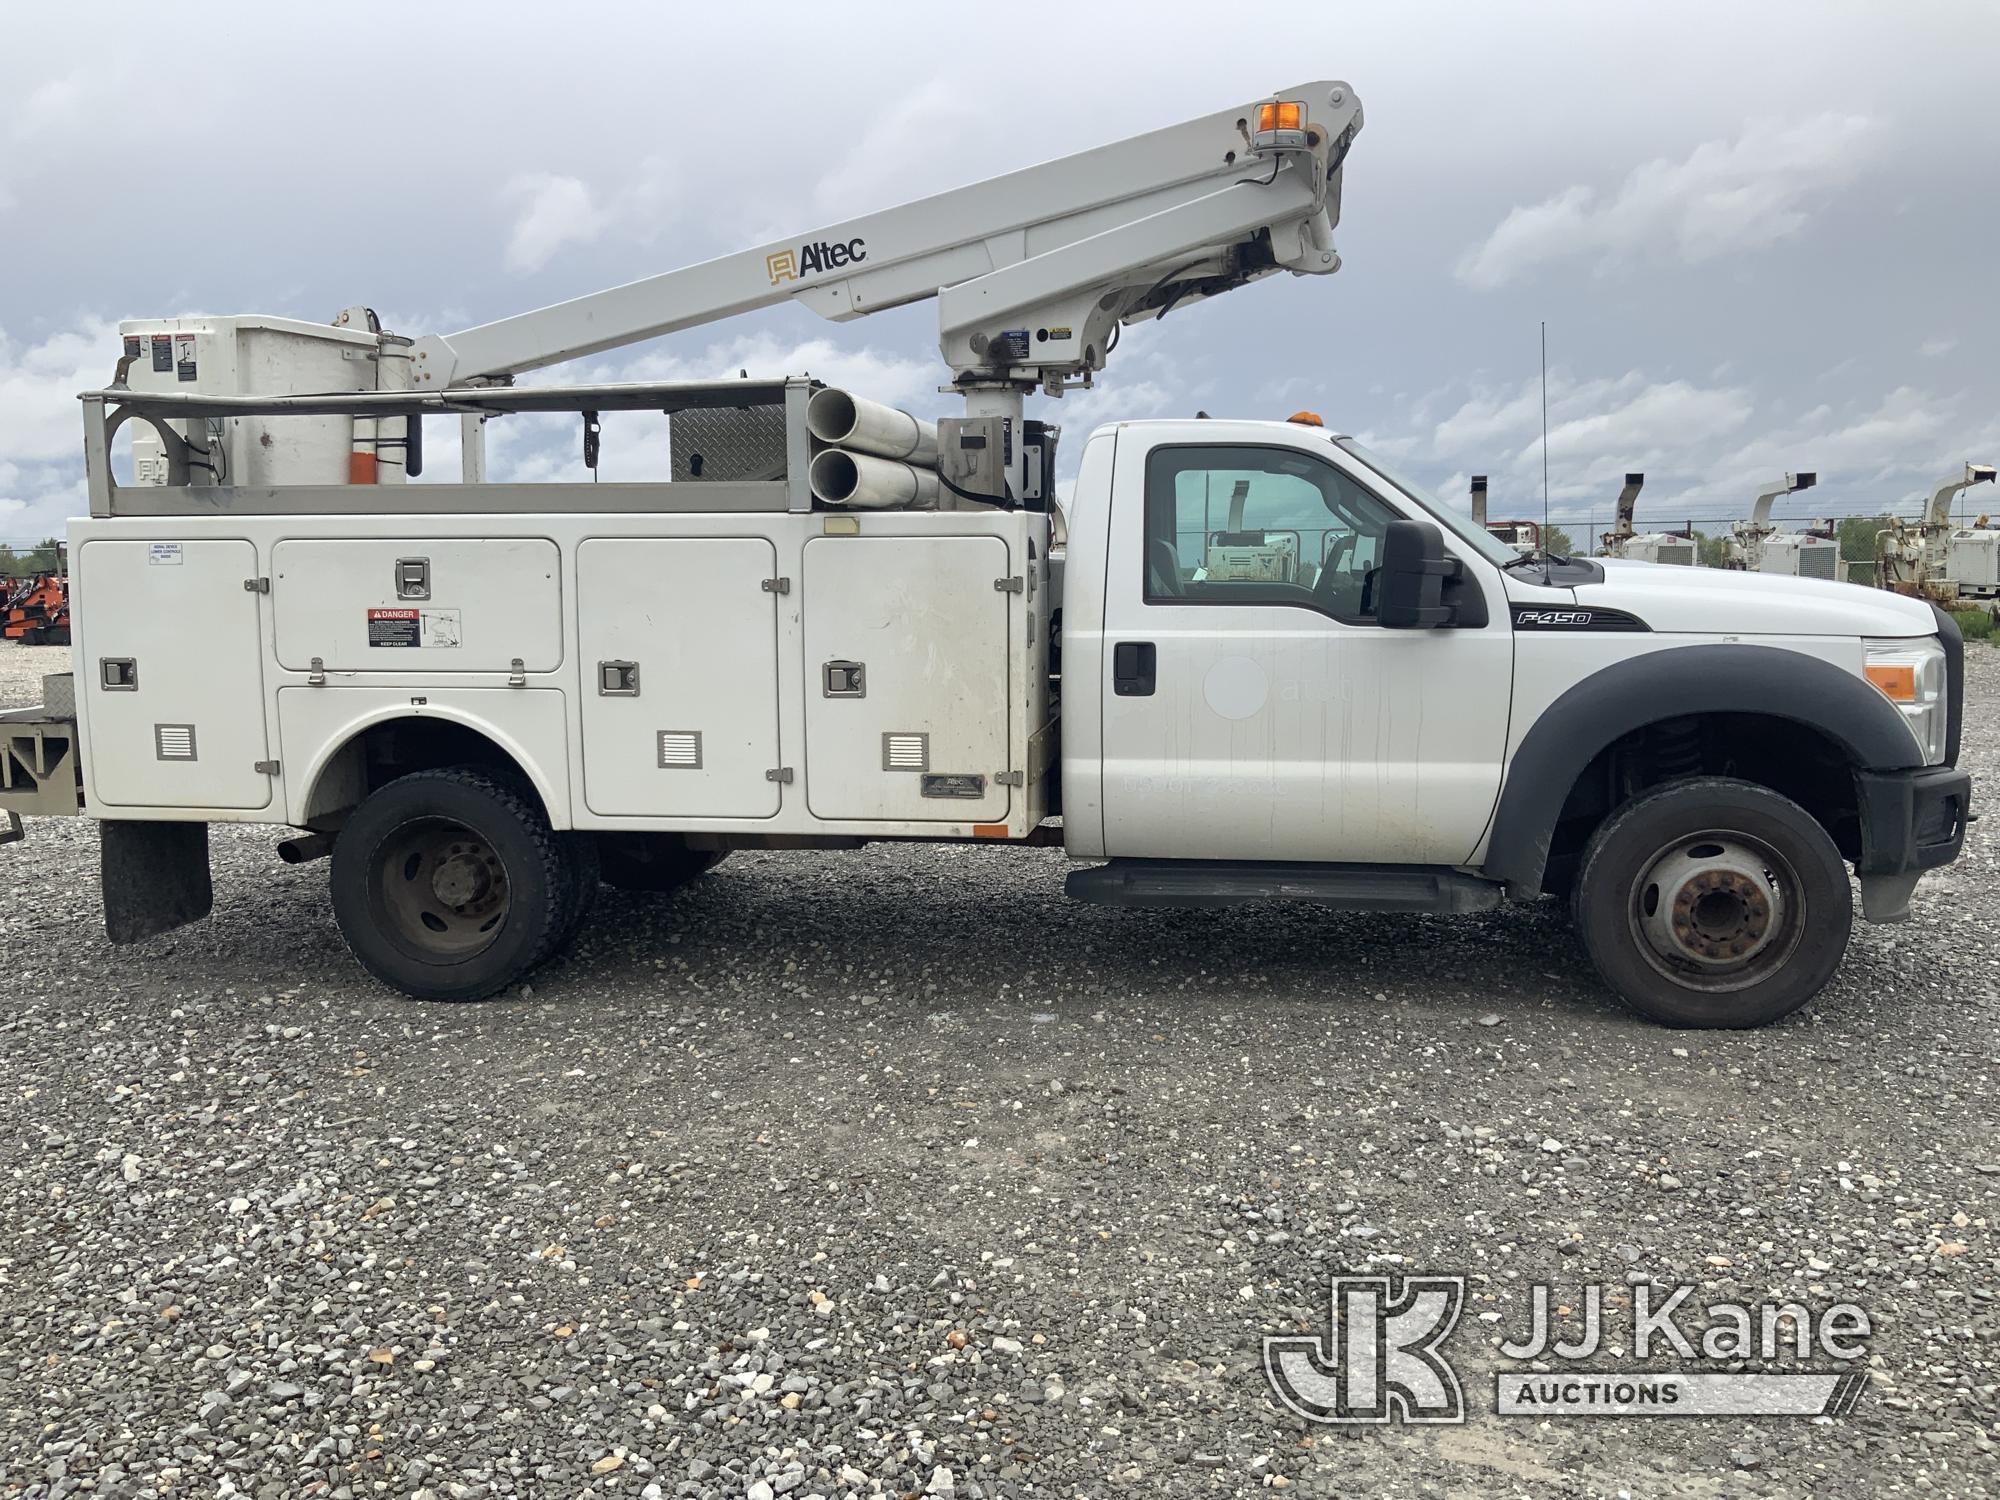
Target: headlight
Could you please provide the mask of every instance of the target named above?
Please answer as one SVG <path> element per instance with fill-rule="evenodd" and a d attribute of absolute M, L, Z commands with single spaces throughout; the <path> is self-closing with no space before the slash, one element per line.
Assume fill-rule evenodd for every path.
<path fill-rule="evenodd" d="M 1926 764 L 1940 765 L 1945 757 L 1948 721 L 1945 649 L 1935 637 L 1864 641 L 1864 675 L 1901 712 L 1923 752 Z"/>

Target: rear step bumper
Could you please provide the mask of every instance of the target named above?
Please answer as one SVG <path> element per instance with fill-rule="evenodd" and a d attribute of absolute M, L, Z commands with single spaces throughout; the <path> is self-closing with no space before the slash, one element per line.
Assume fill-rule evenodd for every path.
<path fill-rule="evenodd" d="M 1347 910 L 1447 914 L 1489 910 L 1502 903 L 1503 885 L 1444 867 L 1220 861 L 1115 859 L 1106 864 L 1069 873 L 1065 892 L 1073 899 L 1108 905 L 1176 908 L 1222 906 L 1269 900 L 1304 900 Z"/>

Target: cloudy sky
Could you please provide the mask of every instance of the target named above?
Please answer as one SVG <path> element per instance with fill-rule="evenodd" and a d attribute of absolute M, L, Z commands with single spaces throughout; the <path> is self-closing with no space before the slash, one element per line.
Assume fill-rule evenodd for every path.
<path fill-rule="evenodd" d="M 2000 109 L 1993 94 L 2000 7 L 1989 3 L 1305 5 L 1222 31 L 1215 5 L 748 6 L 537 5 L 489 0 L 477 6 L 16 8 L 0 58 L 0 540 L 36 539 L 81 507 L 75 392 L 109 380 L 120 317 L 259 311 L 321 321 L 360 301 L 400 332 L 447 332 L 1216 109 L 1293 82 L 1345 77 L 1365 101 L 1366 127 L 1349 160 L 1337 277 L 1269 280 L 1128 336 L 1097 390 L 1054 404 L 1072 469 L 1085 431 L 1106 418 L 1191 414 L 1282 416 L 1304 405 L 1375 443 L 1458 500 L 1472 471 L 1492 473 L 1494 515 L 1540 513 L 1538 323 L 1550 325 L 1550 472 L 1557 518 L 1602 526 L 1624 470 L 1647 472 L 1640 522 L 1721 521 L 1785 469 L 1817 468 L 1821 488 L 1780 513 L 1866 513 L 1913 500 L 1948 466 L 2000 456 Z M 944 415 L 930 304 L 836 327 L 789 306 L 603 359 L 592 373 L 617 379 L 805 372 Z M 495 446 L 502 478 L 572 469 L 575 433 L 525 427 Z M 647 433 L 612 433 L 605 477 L 639 472 Z"/>

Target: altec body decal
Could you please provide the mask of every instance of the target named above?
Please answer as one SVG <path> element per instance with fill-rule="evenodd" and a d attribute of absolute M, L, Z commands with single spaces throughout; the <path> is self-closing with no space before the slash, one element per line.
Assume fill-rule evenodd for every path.
<path fill-rule="evenodd" d="M 796 251 L 787 249 L 766 255 L 766 267 L 771 285 L 863 262 L 867 257 L 865 239 L 857 237 L 846 241 L 821 241 L 805 243 Z"/>

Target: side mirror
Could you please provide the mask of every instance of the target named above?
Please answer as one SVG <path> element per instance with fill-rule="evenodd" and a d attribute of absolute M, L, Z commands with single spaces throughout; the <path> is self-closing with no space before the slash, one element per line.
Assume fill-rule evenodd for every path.
<path fill-rule="evenodd" d="M 1377 619 L 1387 628 L 1435 628 L 1452 623 L 1457 611 L 1443 601 L 1446 581 L 1459 576 L 1460 563 L 1446 555 L 1442 532 L 1436 524 L 1421 521 L 1395 520 L 1387 524 L 1377 582 Z"/>

